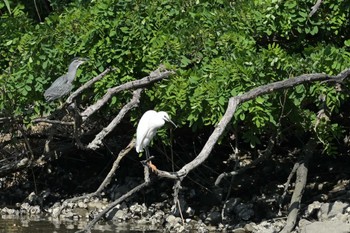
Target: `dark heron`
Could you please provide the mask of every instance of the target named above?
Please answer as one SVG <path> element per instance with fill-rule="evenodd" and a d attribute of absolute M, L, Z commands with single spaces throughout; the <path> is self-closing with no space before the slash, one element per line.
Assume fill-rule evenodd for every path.
<path fill-rule="evenodd" d="M 48 101 L 52 101 L 60 98 L 68 94 L 69 94 L 73 87 L 72 83 L 76 75 L 77 68 L 83 63 L 87 61 L 89 59 L 83 58 L 77 58 L 72 61 L 70 65 L 69 64 L 68 72 L 55 80 L 49 88 L 45 91 L 44 96 L 47 102 Z"/>

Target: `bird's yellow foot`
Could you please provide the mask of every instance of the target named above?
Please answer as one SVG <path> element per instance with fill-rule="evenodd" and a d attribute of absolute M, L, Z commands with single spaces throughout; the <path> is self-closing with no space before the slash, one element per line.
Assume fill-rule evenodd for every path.
<path fill-rule="evenodd" d="M 157 173 L 157 167 L 150 161 L 147 163 L 149 167 L 152 171 L 152 172 Z"/>

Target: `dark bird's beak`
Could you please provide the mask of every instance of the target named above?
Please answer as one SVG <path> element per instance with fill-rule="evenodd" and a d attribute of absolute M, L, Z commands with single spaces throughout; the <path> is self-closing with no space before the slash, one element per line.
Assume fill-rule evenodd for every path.
<path fill-rule="evenodd" d="M 177 126 L 171 119 L 167 118 L 166 120 L 170 123 L 176 128 L 177 128 Z"/>
<path fill-rule="evenodd" d="M 90 60 L 87 58 L 79 58 L 79 60 L 81 63 L 85 63 L 86 62 Z"/>

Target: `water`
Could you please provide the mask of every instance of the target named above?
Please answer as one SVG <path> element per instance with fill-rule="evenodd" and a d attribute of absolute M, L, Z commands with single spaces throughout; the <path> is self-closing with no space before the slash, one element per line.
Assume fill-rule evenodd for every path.
<path fill-rule="evenodd" d="M 74 233 L 85 226 L 86 222 L 71 221 L 67 220 L 63 222 L 64 221 L 55 220 L 49 221 L 48 219 L 37 217 L 22 217 L 6 216 L 2 216 L 0 219 L 0 233 Z M 146 230 L 146 226 L 132 226 L 129 224 L 125 224 L 121 223 L 117 225 L 105 223 L 96 224 L 96 225 L 91 232 L 94 233 L 132 233 L 151 232 L 155 233 L 159 231 L 155 231 L 147 229 Z"/>

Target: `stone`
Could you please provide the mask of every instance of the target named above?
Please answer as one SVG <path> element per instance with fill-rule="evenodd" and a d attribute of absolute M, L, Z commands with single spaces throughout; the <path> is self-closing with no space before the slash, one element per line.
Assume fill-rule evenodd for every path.
<path fill-rule="evenodd" d="M 29 211 L 31 215 L 36 215 L 41 213 L 40 207 L 37 205 L 36 206 L 32 206 L 30 209 L 30 211 Z"/>
<path fill-rule="evenodd" d="M 84 208 L 80 208 L 79 207 L 75 208 L 71 211 L 78 216 L 87 218 L 89 215 L 88 210 Z"/>
<path fill-rule="evenodd" d="M 131 206 L 130 207 L 129 209 L 132 214 L 140 216 L 147 211 L 147 207 L 143 204 L 144 205 L 141 205 L 137 203 Z"/>
<path fill-rule="evenodd" d="M 319 221 L 311 223 L 302 227 L 301 229 L 301 233 L 332 233 L 330 232 L 339 233 L 349 233 L 350 231 L 350 224 L 348 223 L 344 223 L 340 221 L 336 220 L 337 221 L 329 221 L 319 222 Z"/>
<path fill-rule="evenodd" d="M 339 216 L 339 214 L 344 214 L 346 211 L 349 205 L 349 204 L 338 201 L 331 203 L 322 203 L 319 210 L 317 214 L 319 222 L 320 221 L 329 220 L 337 216 Z"/>
<path fill-rule="evenodd" d="M 60 212 L 60 207 L 58 206 L 54 207 L 51 209 L 51 215 L 53 218 L 57 218 L 59 216 Z"/>
<path fill-rule="evenodd" d="M 221 217 L 221 213 L 217 211 L 212 211 L 214 212 L 209 213 L 205 221 L 205 222 L 209 223 L 213 225 L 216 225 L 220 223 L 222 218 Z"/>
<path fill-rule="evenodd" d="M 238 205 L 234 206 L 234 212 L 238 218 L 243 220 L 246 221 L 252 218 L 254 215 L 253 205 L 251 204 L 239 203 Z"/>
<path fill-rule="evenodd" d="M 87 208 L 87 204 L 82 201 L 79 201 L 77 204 L 78 207 L 81 208 Z"/>
<path fill-rule="evenodd" d="M 127 218 L 127 209 L 121 209 L 123 210 L 118 210 L 115 214 L 113 218 L 114 219 L 119 220 L 123 220 L 124 222 Z"/>

